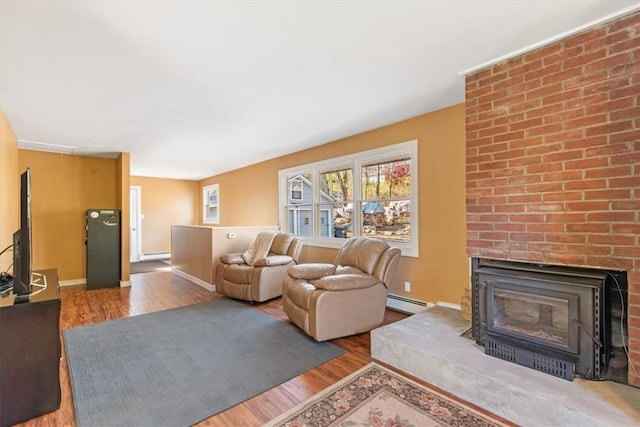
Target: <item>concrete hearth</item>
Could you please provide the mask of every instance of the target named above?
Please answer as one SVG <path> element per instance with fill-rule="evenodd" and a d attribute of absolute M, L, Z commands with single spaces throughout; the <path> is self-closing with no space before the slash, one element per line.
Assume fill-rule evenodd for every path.
<path fill-rule="evenodd" d="M 374 330 L 371 334 L 371 352 L 373 358 L 398 368 L 518 424 L 526 426 L 560 426 L 577 425 L 600 426 L 617 426 L 640 425 L 640 389 L 608 381 L 591 381 L 578 378 L 571 382 L 486 355 L 483 348 L 470 339 L 459 336 L 471 326 L 457 310 L 441 307 L 434 307 L 406 319 Z"/>

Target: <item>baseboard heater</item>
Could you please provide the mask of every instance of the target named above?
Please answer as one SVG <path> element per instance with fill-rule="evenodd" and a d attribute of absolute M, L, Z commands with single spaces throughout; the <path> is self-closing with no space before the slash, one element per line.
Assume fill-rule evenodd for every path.
<path fill-rule="evenodd" d="M 171 253 L 153 253 L 151 254 L 141 254 L 139 258 L 140 258 L 140 261 L 157 260 L 167 259 L 171 258 Z"/>
<path fill-rule="evenodd" d="M 388 294 L 387 299 L 387 307 L 391 309 L 403 312 L 414 314 L 421 312 L 425 310 L 429 307 L 429 304 L 425 302 L 396 295 L 392 294 Z"/>

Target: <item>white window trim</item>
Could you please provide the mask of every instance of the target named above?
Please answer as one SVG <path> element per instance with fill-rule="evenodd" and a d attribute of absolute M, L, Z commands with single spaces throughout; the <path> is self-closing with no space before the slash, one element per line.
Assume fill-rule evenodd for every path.
<path fill-rule="evenodd" d="M 411 243 L 395 242 L 389 242 L 392 246 L 400 248 L 403 256 L 419 257 L 419 217 L 418 196 L 419 192 L 418 183 L 418 141 L 414 140 L 405 142 L 370 150 L 280 170 L 278 174 L 279 180 L 279 194 L 280 226 L 284 231 L 287 220 L 287 210 L 289 190 L 287 179 L 297 174 L 312 172 L 313 206 L 319 206 L 320 198 L 320 186 L 316 184 L 320 173 L 346 168 L 353 168 L 353 193 L 354 199 L 353 224 L 361 224 L 361 214 L 360 209 L 355 209 L 356 204 L 362 202 L 361 177 L 362 166 L 378 161 L 386 161 L 395 157 L 409 157 L 411 161 L 411 214 L 410 218 L 411 230 Z M 306 245 L 319 247 L 338 248 L 344 243 L 344 239 L 326 238 L 319 236 L 317 226 L 319 219 L 318 209 L 313 209 L 313 237 L 300 236 L 304 239 Z M 354 235 L 359 235 L 360 230 L 354 230 Z"/>
<path fill-rule="evenodd" d="M 202 202 L 203 224 L 219 224 L 220 220 L 220 197 L 219 184 L 210 184 L 212 185 L 203 186 L 202 191 Z M 210 218 L 208 215 L 208 209 L 209 205 L 208 201 L 208 193 L 214 191 L 217 193 L 217 216 L 214 218 Z"/>

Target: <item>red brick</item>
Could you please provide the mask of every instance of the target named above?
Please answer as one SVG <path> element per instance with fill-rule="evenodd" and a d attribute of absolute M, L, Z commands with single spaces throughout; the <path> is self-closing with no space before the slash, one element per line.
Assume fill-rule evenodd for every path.
<path fill-rule="evenodd" d="M 586 236 L 582 234 L 566 233 L 563 234 L 559 233 L 546 234 L 546 240 L 553 242 L 559 242 L 575 244 L 586 243 Z"/>
<path fill-rule="evenodd" d="M 520 194 L 524 193 L 525 189 L 524 185 L 512 185 L 508 186 L 503 186 L 495 188 L 494 189 L 494 193 L 497 194 Z"/>
<path fill-rule="evenodd" d="M 507 203 L 525 203 L 523 204 L 532 203 L 538 203 L 542 201 L 542 194 L 521 194 L 519 195 L 511 195 L 507 197 Z"/>
<path fill-rule="evenodd" d="M 520 159 L 510 159 L 509 162 L 509 167 L 528 166 L 526 165 L 538 164 L 542 162 L 542 156 L 537 155 L 539 156 L 534 156 L 524 157 Z"/>
<path fill-rule="evenodd" d="M 510 213 L 519 212 L 524 212 L 525 210 L 525 205 L 523 204 L 504 204 L 506 205 L 502 205 L 494 206 L 494 212 Z"/>
<path fill-rule="evenodd" d="M 498 99 L 503 98 L 507 96 L 507 91 L 505 90 L 500 90 L 496 92 L 492 91 L 484 95 L 478 97 L 478 101 L 480 104 L 485 103 L 489 103 Z"/>
<path fill-rule="evenodd" d="M 506 133 L 508 130 L 508 126 L 497 126 L 488 129 L 484 129 L 478 132 L 480 137 L 499 135 L 498 134 Z"/>
<path fill-rule="evenodd" d="M 543 163 L 532 165 L 527 165 L 527 173 L 531 174 L 535 174 L 555 172 L 563 170 L 563 167 L 561 163 L 557 162 L 558 163 Z"/>
<path fill-rule="evenodd" d="M 543 175 L 543 181 L 547 182 L 564 181 L 570 181 L 579 180 L 583 178 L 583 171 L 569 171 L 553 173 L 547 173 Z"/>
<path fill-rule="evenodd" d="M 553 203 L 547 202 L 545 203 L 537 203 L 539 204 L 531 203 L 527 204 L 526 209 L 527 212 L 563 212 L 565 209 L 563 203 Z"/>
<path fill-rule="evenodd" d="M 626 200 L 624 201 L 613 201 L 612 204 L 612 209 L 616 211 L 625 210 L 632 210 L 640 212 L 640 200 Z"/>
<path fill-rule="evenodd" d="M 627 176 L 631 175 L 631 165 L 622 165 L 622 166 L 602 168 L 597 168 L 585 170 L 585 179 L 602 178 L 609 178 L 614 177 Z"/>
<path fill-rule="evenodd" d="M 581 169 L 579 170 L 588 169 L 602 167 L 607 166 L 608 162 L 606 158 L 588 158 L 590 159 L 567 161 L 565 163 L 565 169 L 569 170 L 574 169 Z"/>
<path fill-rule="evenodd" d="M 567 252 L 574 253 L 578 253 L 590 256 L 612 256 L 612 247 L 608 245 L 596 245 L 588 243 L 583 245 L 577 244 L 567 244 Z"/>
<path fill-rule="evenodd" d="M 625 224 L 615 223 L 614 225 L 613 223 L 611 229 L 613 233 L 616 233 L 621 234 L 626 233 L 638 235 L 640 236 L 640 223 L 634 224 Z"/>
<path fill-rule="evenodd" d="M 509 130 L 512 131 L 521 130 L 526 128 L 539 126 L 543 124 L 543 120 L 541 116 L 537 118 L 532 118 L 527 120 L 515 122 L 510 124 L 509 126 Z"/>
<path fill-rule="evenodd" d="M 539 192 L 557 192 L 562 190 L 562 183 L 543 183 L 541 184 L 537 184 L 527 185 L 526 188 L 527 192 L 534 192 L 532 193 Z"/>
<path fill-rule="evenodd" d="M 545 233 L 545 239 L 548 241 L 555 241 L 553 240 L 549 240 L 550 236 L 564 235 L 559 233 L 563 233 L 565 228 L 563 224 L 553 223 L 555 224 L 543 223 L 528 223 L 526 229 L 529 232 L 541 232 Z"/>
<path fill-rule="evenodd" d="M 592 105 L 596 106 L 603 102 L 607 102 L 609 99 L 607 92 L 597 92 L 571 100 L 567 100 L 561 108 L 566 109 L 585 108 Z"/>
<path fill-rule="evenodd" d="M 539 98 L 543 98 L 550 95 L 556 94 L 563 91 L 563 85 L 561 81 L 555 82 L 551 84 L 547 84 L 543 82 L 543 84 L 541 87 L 532 89 L 526 92 L 526 96 L 527 100 Z"/>
<path fill-rule="evenodd" d="M 505 169 L 494 170 L 493 173 L 494 177 L 506 177 L 521 176 L 525 175 L 526 171 L 524 168 L 503 168 Z"/>
<path fill-rule="evenodd" d="M 512 232 L 525 232 L 526 230 L 526 224 L 522 223 L 509 222 L 507 223 L 499 223 L 495 224 L 495 228 L 496 230 Z"/>
<path fill-rule="evenodd" d="M 571 108 L 566 108 L 560 104 L 555 105 L 546 105 L 537 109 L 538 105 L 534 106 L 537 108 L 531 108 L 525 111 L 526 117 L 529 118 L 554 116 L 552 115 L 556 114 Z M 542 105 L 542 101 L 540 100 L 535 101 L 540 105 Z M 579 105 L 578 108 L 583 108 L 583 106 Z"/>
<path fill-rule="evenodd" d="M 508 221 L 508 215 L 506 214 L 496 214 L 490 213 L 492 214 L 484 214 L 478 215 L 478 221 L 483 222 L 495 223 L 504 222 Z"/>
<path fill-rule="evenodd" d="M 568 202 L 566 205 L 567 211 L 571 212 L 575 212 L 577 211 L 581 212 L 600 211 L 609 210 L 609 201 L 577 201 L 575 202 Z"/>
<path fill-rule="evenodd" d="M 598 245 L 608 245 L 616 247 L 621 246 L 633 246 L 635 243 L 635 236 L 615 235 L 610 235 L 592 234 L 588 236 L 588 242 Z M 638 254 L 640 257 L 640 248 L 638 248 Z"/>
<path fill-rule="evenodd" d="M 545 125 L 527 129 L 526 133 L 527 137 L 529 137 L 546 134 L 563 131 L 563 127 L 562 123 L 553 123 Z"/>
<path fill-rule="evenodd" d="M 511 132 L 503 134 L 496 135 L 494 136 L 494 140 L 496 143 L 499 142 L 517 140 L 522 139 L 524 136 L 524 130 L 518 130 L 520 131 Z"/>
<path fill-rule="evenodd" d="M 565 183 L 565 190 L 569 191 L 576 190 L 580 190 L 599 189 L 606 188 L 607 184 L 606 180 L 602 179 L 594 180 L 585 180 L 574 182 Z"/>
<path fill-rule="evenodd" d="M 550 263 L 564 265 L 585 266 L 585 258 L 583 255 L 560 253 L 551 253 L 546 255 L 545 260 Z"/>
<path fill-rule="evenodd" d="M 611 90 L 608 95 L 611 100 L 615 100 L 625 98 L 631 96 L 637 96 L 638 90 L 638 85 L 634 84 L 635 85 L 630 85 L 622 87 L 616 88 L 615 90 Z"/>
<path fill-rule="evenodd" d="M 607 135 L 608 138 L 611 143 L 626 142 L 632 141 L 636 140 L 636 141 L 640 140 L 640 125 L 637 124 L 635 129 L 631 131 L 621 133 L 613 135 Z"/>
<path fill-rule="evenodd" d="M 567 229 L 569 232 L 569 225 L 575 225 L 573 224 L 583 223 L 587 222 L 587 217 L 585 213 L 552 213 L 544 215 L 547 222 L 552 223 L 554 222 L 567 224 Z"/>
<path fill-rule="evenodd" d="M 528 185 L 540 183 L 542 182 L 542 177 L 539 175 L 523 175 L 519 176 L 513 176 L 508 179 L 509 185 L 519 185 L 524 184 Z"/>
<path fill-rule="evenodd" d="M 618 189 L 614 190 L 608 189 L 604 189 L 600 190 L 589 190 L 585 191 L 584 196 L 584 200 L 625 200 L 630 199 L 631 193 L 629 189 Z"/>
<path fill-rule="evenodd" d="M 607 114 L 605 113 L 595 115 L 590 115 L 571 120 L 564 121 L 564 125 L 566 129 L 582 128 L 585 127 L 592 126 L 607 122 Z"/>
<path fill-rule="evenodd" d="M 510 251 L 510 259 L 514 259 L 523 261 L 536 262 L 540 262 L 544 261 L 542 254 L 538 252 L 520 251 Z"/>
<path fill-rule="evenodd" d="M 532 138 L 525 138 L 515 141 L 509 141 L 509 149 L 526 148 L 534 147 L 539 146 L 543 144 L 543 137 L 536 137 Z"/>
<path fill-rule="evenodd" d="M 640 37 L 625 39 L 617 43 L 611 44 L 607 47 L 607 53 L 610 55 L 629 50 L 632 50 L 638 46 L 640 46 Z"/>
<path fill-rule="evenodd" d="M 635 212 L 629 212 L 623 211 L 621 212 L 593 212 L 588 214 L 588 222 L 631 222 L 635 220 Z"/>
<path fill-rule="evenodd" d="M 609 256 L 600 257 L 596 256 L 587 256 L 585 262 L 586 266 L 591 266 L 601 268 L 627 270 L 631 268 L 631 260 L 622 258 L 613 258 Z"/>
<path fill-rule="evenodd" d="M 610 121 L 618 121 L 626 119 L 635 119 L 640 117 L 640 106 L 633 108 L 626 108 L 619 111 L 616 111 L 609 113 Z M 617 101 L 626 104 L 631 102 L 632 98 L 628 97 Z"/>
<path fill-rule="evenodd" d="M 525 80 L 531 80 L 541 78 L 550 74 L 557 73 L 561 71 L 562 67 L 562 63 L 554 63 L 556 64 L 551 64 L 538 69 L 532 70 L 525 73 Z"/>
<path fill-rule="evenodd" d="M 575 222 L 566 224 L 567 232 L 586 233 L 606 233 L 610 232 L 610 225 L 605 223 L 587 223 L 583 220 L 581 223 Z"/>
<path fill-rule="evenodd" d="M 569 201 L 582 200 L 583 193 L 580 191 L 561 191 L 563 192 L 549 193 L 543 193 L 543 201 Z"/>
<path fill-rule="evenodd" d="M 533 242 L 537 242 L 544 241 L 544 233 L 532 233 L 526 232 L 524 233 L 510 233 L 510 240 L 514 241 Z"/>
<path fill-rule="evenodd" d="M 640 187 L 640 176 L 630 176 L 632 177 L 620 178 L 615 178 L 609 179 L 609 188 L 635 188 Z"/>
<path fill-rule="evenodd" d="M 479 165 L 479 169 L 480 171 L 484 171 L 499 170 L 507 167 L 507 161 L 495 161 L 497 162 L 480 163 Z"/>
<path fill-rule="evenodd" d="M 514 105 L 511 105 L 509 108 L 510 113 L 511 113 L 528 112 L 541 106 L 543 101 L 540 99 L 534 99 L 536 100 L 529 101 Z M 527 113 L 527 117 L 530 117 L 528 113 Z M 558 108 L 562 108 L 560 105 Z"/>
<path fill-rule="evenodd" d="M 590 147 L 606 145 L 608 141 L 608 137 L 605 135 L 601 136 L 597 136 L 588 138 L 584 138 L 580 140 L 576 140 L 564 141 L 563 145 L 565 150 L 580 149 L 585 149 Z"/>
<path fill-rule="evenodd" d="M 634 245 L 634 246 L 629 245 L 629 247 L 615 246 L 614 249 L 613 254 L 616 256 L 634 258 L 640 258 L 640 247 Z"/>
<path fill-rule="evenodd" d="M 613 133 L 622 132 L 633 128 L 633 120 L 626 120 L 618 122 L 611 123 L 590 127 L 585 130 L 586 137 L 591 136 L 609 134 Z"/>

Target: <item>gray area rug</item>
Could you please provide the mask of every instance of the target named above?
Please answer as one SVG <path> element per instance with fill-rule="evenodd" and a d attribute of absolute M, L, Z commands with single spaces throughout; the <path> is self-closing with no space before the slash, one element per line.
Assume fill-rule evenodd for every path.
<path fill-rule="evenodd" d="M 134 262 L 130 263 L 130 274 L 136 274 L 149 272 L 160 271 L 166 271 L 172 267 L 169 263 L 159 260 L 149 260 L 147 261 Z"/>
<path fill-rule="evenodd" d="M 344 353 L 342 349 L 328 342 L 317 343 L 297 328 L 239 302 L 224 298 L 205 303 L 65 330 L 64 338 L 77 421 L 79 426 L 188 426 L 200 421 L 265 391 Z"/>

